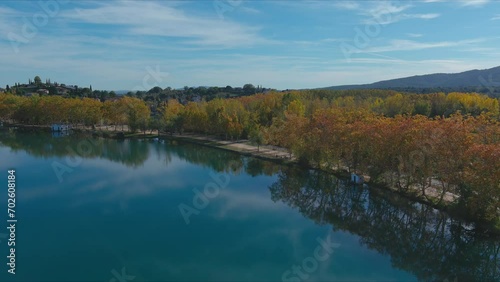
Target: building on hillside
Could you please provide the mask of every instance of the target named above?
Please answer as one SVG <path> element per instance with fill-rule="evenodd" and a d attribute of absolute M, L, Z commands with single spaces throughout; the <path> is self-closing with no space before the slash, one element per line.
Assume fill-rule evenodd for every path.
<path fill-rule="evenodd" d="M 64 87 L 56 87 L 57 94 L 60 95 L 65 95 L 69 93 L 69 90 Z"/>
<path fill-rule="evenodd" d="M 5 93 L 5 89 L 1 88 L 0 89 L 0 93 Z"/>
<path fill-rule="evenodd" d="M 38 93 L 41 95 L 47 95 L 49 94 L 49 90 L 45 89 L 38 89 L 37 92 Z"/>

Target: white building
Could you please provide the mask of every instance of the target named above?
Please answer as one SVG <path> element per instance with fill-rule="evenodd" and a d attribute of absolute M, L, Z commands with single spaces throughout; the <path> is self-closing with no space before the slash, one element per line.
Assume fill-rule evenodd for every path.
<path fill-rule="evenodd" d="M 70 129 L 69 126 L 70 125 L 58 124 L 52 124 L 51 126 L 51 130 L 54 132 L 59 132 L 68 131 Z"/>
<path fill-rule="evenodd" d="M 362 176 L 360 176 L 354 173 L 351 173 L 351 182 L 355 184 L 363 184 L 364 182 L 364 177 Z"/>

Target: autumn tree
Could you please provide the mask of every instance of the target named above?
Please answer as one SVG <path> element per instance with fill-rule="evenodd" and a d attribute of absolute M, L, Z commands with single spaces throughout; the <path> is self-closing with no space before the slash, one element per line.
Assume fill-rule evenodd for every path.
<path fill-rule="evenodd" d="M 196 103 L 194 102 L 190 102 L 184 107 L 184 111 L 181 113 L 184 124 L 185 129 L 189 131 L 203 133 L 209 133 L 209 121 L 207 112 L 206 108 L 208 103 L 204 102 Z"/>
<path fill-rule="evenodd" d="M 177 131 L 181 133 L 183 129 L 183 125 L 184 115 L 183 117 L 184 106 L 177 101 L 176 99 L 172 99 L 167 103 L 163 109 L 162 114 L 162 120 L 165 130 L 174 133 Z"/>
<path fill-rule="evenodd" d="M 413 110 L 408 98 L 399 93 L 398 94 L 388 97 L 384 102 L 383 112 L 386 116 L 391 117 L 402 114 L 411 114 L 412 110 Z"/>
<path fill-rule="evenodd" d="M 497 224 L 500 216 L 500 166 L 497 164 L 500 159 L 500 147 L 497 145 L 481 145 L 477 144 L 472 146 L 467 153 L 467 158 L 469 162 L 466 166 L 464 171 L 463 178 L 464 182 L 461 196 L 461 202 L 471 218 L 478 218 L 487 221 L 492 221 Z"/>
<path fill-rule="evenodd" d="M 117 125 L 121 125 L 126 123 L 126 118 L 127 118 L 125 110 L 125 107 L 122 106 L 123 104 L 115 100 L 108 100 L 103 103 L 102 108 L 104 121 L 109 125 L 113 125 L 115 131 Z"/>
<path fill-rule="evenodd" d="M 19 107 L 21 103 L 23 98 L 10 94 L 0 94 L 0 120 L 5 121 L 11 120 L 14 114 L 17 110 Z"/>
<path fill-rule="evenodd" d="M 248 136 L 249 140 L 252 145 L 257 145 L 257 150 L 259 153 L 260 149 L 260 146 L 264 143 L 265 139 L 264 140 L 264 135 L 259 125 L 254 125 L 249 131 Z"/>
<path fill-rule="evenodd" d="M 135 98 L 128 97 L 124 97 L 119 100 L 120 109 L 125 111 L 127 119 L 127 124 L 131 132 L 135 132 L 139 129 L 141 129 L 145 132 L 151 113 L 149 107 L 142 100 Z"/>

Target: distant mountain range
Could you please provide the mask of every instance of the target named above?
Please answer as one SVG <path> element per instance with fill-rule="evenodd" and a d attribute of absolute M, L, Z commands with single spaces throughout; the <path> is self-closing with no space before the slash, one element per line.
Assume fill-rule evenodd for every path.
<path fill-rule="evenodd" d="M 383 89 L 414 90 L 414 92 L 429 92 L 439 90 L 462 91 L 467 90 L 491 94 L 494 96 L 500 92 L 500 66 L 489 69 L 481 70 L 472 70 L 464 72 L 451 74 L 440 73 L 414 76 L 377 82 L 370 84 L 333 86 L 322 89 L 344 90 L 349 89 Z"/>

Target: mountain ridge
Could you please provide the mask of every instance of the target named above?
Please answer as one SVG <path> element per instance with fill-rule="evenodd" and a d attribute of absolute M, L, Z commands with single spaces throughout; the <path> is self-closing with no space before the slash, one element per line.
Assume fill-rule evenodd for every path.
<path fill-rule="evenodd" d="M 399 89 L 410 88 L 421 89 L 444 88 L 458 88 L 477 88 L 477 92 L 495 92 L 500 90 L 500 66 L 481 70 L 475 69 L 457 73 L 437 73 L 411 76 L 407 77 L 385 80 L 367 84 L 344 85 L 325 87 L 321 89 L 341 90 L 354 89 Z"/>

